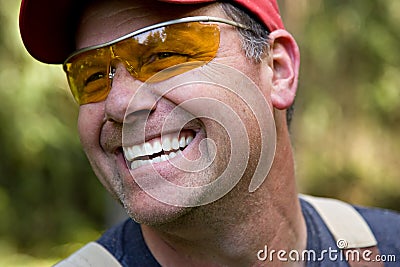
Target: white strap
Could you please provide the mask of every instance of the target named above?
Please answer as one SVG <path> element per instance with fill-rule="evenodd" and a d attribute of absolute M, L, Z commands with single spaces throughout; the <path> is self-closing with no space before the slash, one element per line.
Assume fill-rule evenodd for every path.
<path fill-rule="evenodd" d="M 69 257 L 62 261 L 53 266 L 55 267 L 123 267 L 114 257 L 109 251 L 99 244 L 95 242 L 91 242 L 86 245 L 74 253 Z"/>
<path fill-rule="evenodd" d="M 315 197 L 304 195 L 300 195 L 300 197 L 312 205 L 319 214 L 325 223 L 335 239 L 339 248 L 345 249 L 356 248 L 360 248 L 376 246 L 377 242 L 370 228 L 362 216 L 350 205 L 344 202 L 334 199 Z"/>

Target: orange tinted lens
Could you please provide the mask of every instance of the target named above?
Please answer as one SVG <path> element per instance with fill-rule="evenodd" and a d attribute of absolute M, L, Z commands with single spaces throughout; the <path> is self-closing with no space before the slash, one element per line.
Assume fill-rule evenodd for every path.
<path fill-rule="evenodd" d="M 114 58 L 125 64 L 126 68 L 134 78 L 144 82 L 154 76 L 151 82 L 158 82 L 180 74 L 205 64 L 215 57 L 219 46 L 219 27 L 214 24 L 205 24 L 197 22 L 175 24 L 160 28 L 128 38 L 110 46 L 84 52 L 72 58 L 66 63 L 64 67 L 67 73 L 72 93 L 79 104 L 83 104 L 102 101 L 106 98 L 110 89 L 109 80 L 110 62 L 114 62 Z M 161 71 L 164 71 L 159 75 L 153 76 Z"/>
<path fill-rule="evenodd" d="M 65 72 L 66 71 L 70 88 L 74 97 L 80 105 L 92 102 L 98 102 L 103 100 L 107 97 L 109 90 L 109 64 L 111 52 L 109 48 L 102 48 L 98 49 L 92 50 L 77 55 L 64 65 Z"/>
<path fill-rule="evenodd" d="M 217 52 L 219 45 L 219 29 L 217 25 L 204 24 L 197 22 L 187 23 L 177 24 L 161 28 L 148 32 L 136 37 L 128 39 L 114 46 L 114 53 L 124 60 L 127 68 L 133 77 L 143 82 L 147 80 L 158 72 L 168 69 L 168 71 L 164 71 L 162 75 L 158 75 L 156 80 L 152 79 L 152 82 L 158 82 L 190 70 L 191 69 L 203 65 L 213 59 Z M 177 65 L 189 62 L 203 62 L 200 64 L 190 64 L 193 68 L 188 68 L 188 64 L 181 68 Z M 132 56 L 132 51 L 137 51 L 134 56 Z M 170 68 L 175 66 L 177 68 Z"/>

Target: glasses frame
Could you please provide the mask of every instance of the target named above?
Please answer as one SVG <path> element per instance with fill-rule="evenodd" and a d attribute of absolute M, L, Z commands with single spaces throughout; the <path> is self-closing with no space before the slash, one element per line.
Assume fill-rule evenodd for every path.
<path fill-rule="evenodd" d="M 70 74 L 69 68 L 70 64 L 74 64 L 73 58 L 83 53 L 103 48 L 108 48 L 118 43 L 150 31 L 176 24 L 200 22 L 220 23 L 236 27 L 242 30 L 251 31 L 250 27 L 240 23 L 228 19 L 216 17 L 208 16 L 190 16 L 158 23 L 148 26 L 139 29 L 124 35 L 108 42 L 97 45 L 90 46 L 77 50 L 69 55 L 63 64 L 63 69 L 66 74 L 70 83 Z M 73 96 L 79 105 L 99 101 L 94 101 L 82 102 L 80 98 L 76 96 L 76 92 L 73 89 L 70 84 L 70 88 Z M 110 69 L 108 75 L 108 81 L 112 80 L 114 75 Z"/>
<path fill-rule="evenodd" d="M 190 17 L 186 17 L 167 21 L 151 25 L 134 31 L 111 41 L 102 44 L 86 47 L 78 50 L 74 52 L 64 61 L 63 66 L 64 71 L 66 71 L 66 65 L 70 59 L 82 53 L 96 49 L 106 47 L 135 36 L 155 29 L 175 24 L 185 23 L 192 22 L 213 22 L 222 23 L 230 25 L 246 30 L 250 30 L 250 28 L 243 24 L 227 19 L 209 16 L 192 16 Z"/>

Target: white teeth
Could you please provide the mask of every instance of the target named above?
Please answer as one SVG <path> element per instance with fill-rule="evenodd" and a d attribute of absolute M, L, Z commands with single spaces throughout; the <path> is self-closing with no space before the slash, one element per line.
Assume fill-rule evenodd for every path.
<path fill-rule="evenodd" d="M 192 136 L 188 136 L 186 139 L 186 145 L 188 145 L 193 141 L 193 137 Z"/>
<path fill-rule="evenodd" d="M 139 161 L 133 161 L 132 163 L 131 161 L 131 165 L 130 168 L 133 169 L 137 168 L 139 163 L 137 162 Z"/>
<path fill-rule="evenodd" d="M 132 161 L 130 167 L 131 169 L 135 169 L 145 165 L 153 163 L 157 163 L 171 159 L 177 156 L 177 153 L 173 152 L 171 152 L 167 155 L 163 155 L 156 157 L 152 159 L 144 160 L 136 160 Z"/>
<path fill-rule="evenodd" d="M 168 156 L 166 155 L 161 155 L 161 161 L 165 161 L 168 160 Z"/>
<path fill-rule="evenodd" d="M 132 154 L 133 152 L 135 156 L 140 155 L 144 155 L 144 153 L 141 148 L 141 147 L 137 145 L 138 146 L 133 146 L 132 149 Z"/>
<path fill-rule="evenodd" d="M 162 151 L 162 147 L 160 141 L 156 141 L 153 145 L 153 154 L 158 153 Z"/>
<path fill-rule="evenodd" d="M 186 140 L 184 136 L 182 136 L 179 141 L 179 146 L 183 148 L 186 147 Z"/>
<path fill-rule="evenodd" d="M 125 147 L 123 148 L 126 159 L 129 161 L 133 160 L 136 157 L 146 155 L 146 153 L 142 150 L 141 146 L 135 145 L 137 146 L 129 147 Z"/>
<path fill-rule="evenodd" d="M 148 142 L 147 141 L 144 145 L 144 150 L 146 153 L 146 155 L 150 155 L 154 153 L 153 152 L 152 145 Z"/>
<path fill-rule="evenodd" d="M 131 152 L 131 148 L 125 147 L 124 146 L 123 150 L 125 157 L 129 162 L 131 159 L 133 159 L 134 154 Z"/>
<path fill-rule="evenodd" d="M 171 152 L 168 154 L 168 158 L 170 159 L 174 158 L 177 154 L 175 152 Z"/>
<path fill-rule="evenodd" d="M 163 137 L 162 140 L 162 147 L 164 151 L 170 151 L 171 149 L 171 143 L 170 138 L 166 137 Z"/>
<path fill-rule="evenodd" d="M 171 143 L 172 149 L 176 150 L 179 149 L 180 145 L 178 139 L 179 138 L 174 138 L 172 141 L 172 145 Z"/>
<path fill-rule="evenodd" d="M 129 163 L 130 161 L 130 168 L 135 169 L 148 164 L 154 163 L 158 163 L 176 157 L 178 152 L 180 148 L 183 149 L 192 142 L 194 137 L 190 135 L 182 135 L 178 140 L 176 132 L 175 134 L 162 135 L 162 138 L 157 138 L 145 143 L 141 145 L 137 145 L 129 147 L 123 147 L 124 156 Z M 147 156 L 151 156 L 154 155 L 153 158 L 151 159 L 138 159 L 136 158 Z M 169 153 L 154 157 L 158 153 L 163 151 Z"/>
<path fill-rule="evenodd" d="M 142 166 L 147 164 L 147 160 L 136 160 L 132 162 L 131 165 L 131 169 L 134 169 Z"/>

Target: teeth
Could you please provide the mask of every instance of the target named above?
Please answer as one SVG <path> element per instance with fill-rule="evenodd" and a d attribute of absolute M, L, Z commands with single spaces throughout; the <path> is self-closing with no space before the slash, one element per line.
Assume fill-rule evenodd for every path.
<path fill-rule="evenodd" d="M 170 134 L 166 135 L 163 135 L 162 138 L 157 138 L 145 143 L 141 145 L 137 145 L 123 148 L 124 155 L 127 161 L 130 162 L 130 168 L 135 169 L 145 165 L 153 163 L 157 163 L 171 159 L 177 156 L 177 152 L 181 148 L 183 149 L 187 146 L 192 142 L 194 137 L 191 135 L 185 134 L 178 138 L 176 134 Z M 170 152 L 150 159 L 134 159 L 139 157 L 150 156 L 162 152 Z"/>
<path fill-rule="evenodd" d="M 182 148 L 186 147 L 186 140 L 184 136 L 182 136 L 179 141 L 179 146 Z"/>
<path fill-rule="evenodd" d="M 134 153 L 133 153 L 131 148 L 128 148 L 124 147 L 123 149 L 125 157 L 128 161 L 132 160 L 134 155 Z"/>
<path fill-rule="evenodd" d="M 141 148 L 140 146 L 133 146 L 131 151 L 133 151 L 131 152 L 135 155 L 143 155 L 144 153 Z"/>
<path fill-rule="evenodd" d="M 173 152 L 172 152 L 167 155 L 163 155 L 156 157 L 152 159 L 146 160 L 136 160 L 132 161 L 130 167 L 131 169 L 135 169 L 147 164 L 156 163 L 168 160 L 169 159 L 171 159 L 177 156 L 177 153 Z"/>
<path fill-rule="evenodd" d="M 162 142 L 162 149 L 165 151 L 170 151 L 171 149 L 171 142 L 170 138 L 166 137 L 161 138 L 163 139 Z"/>
<path fill-rule="evenodd" d="M 152 154 L 158 153 L 162 151 L 162 146 L 160 142 L 161 141 L 156 141 L 153 145 L 153 152 Z"/>
<path fill-rule="evenodd" d="M 188 136 L 190 137 L 186 138 L 186 146 L 190 144 L 193 140 L 193 136 Z"/>
<path fill-rule="evenodd" d="M 156 163 L 161 162 L 161 157 L 160 156 L 152 159 L 152 163 Z"/>
<path fill-rule="evenodd" d="M 161 161 L 165 161 L 168 160 L 168 156 L 166 155 L 161 155 Z"/>
<path fill-rule="evenodd" d="M 171 143 L 172 149 L 176 150 L 179 149 L 180 145 L 178 139 L 179 138 L 176 138 L 172 139 L 172 145 Z"/>
<path fill-rule="evenodd" d="M 150 155 L 153 154 L 152 145 L 148 142 L 147 141 L 144 145 L 144 150 L 146 154 L 146 155 Z"/>
<path fill-rule="evenodd" d="M 132 162 L 131 165 L 131 169 L 133 169 L 137 168 L 146 164 L 146 160 L 136 160 Z"/>

